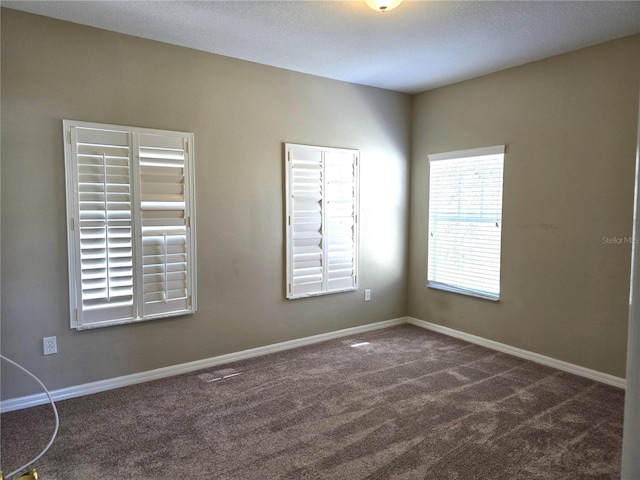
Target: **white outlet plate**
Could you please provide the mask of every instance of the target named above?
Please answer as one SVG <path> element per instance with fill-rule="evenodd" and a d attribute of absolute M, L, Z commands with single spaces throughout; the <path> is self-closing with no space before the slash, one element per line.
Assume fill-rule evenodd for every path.
<path fill-rule="evenodd" d="M 55 336 L 51 337 L 44 337 L 43 340 L 43 351 L 44 355 L 48 355 L 57 353 L 57 340 Z"/>
<path fill-rule="evenodd" d="M 371 290 L 369 289 L 365 289 L 364 294 L 364 298 L 365 302 L 370 301 L 371 299 Z"/>

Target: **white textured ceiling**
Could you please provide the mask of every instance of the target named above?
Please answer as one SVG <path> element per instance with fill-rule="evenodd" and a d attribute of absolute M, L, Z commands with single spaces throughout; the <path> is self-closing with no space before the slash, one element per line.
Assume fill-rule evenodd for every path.
<path fill-rule="evenodd" d="M 408 93 L 415 93 L 632 34 L 640 32 L 640 1 L 452 1 L 406 0 L 397 9 L 384 13 L 373 12 L 362 0 L 331 1 L 315 0 L 281 1 L 121 1 L 112 0 L 15 1 L 2 0 L 2 6 L 155 40 L 305 73 Z"/>

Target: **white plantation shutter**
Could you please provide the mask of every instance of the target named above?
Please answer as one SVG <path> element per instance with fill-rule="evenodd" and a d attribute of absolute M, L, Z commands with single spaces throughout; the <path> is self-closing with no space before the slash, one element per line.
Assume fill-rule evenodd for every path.
<path fill-rule="evenodd" d="M 188 308 L 189 282 L 188 265 L 190 238 L 188 203 L 185 187 L 187 153 L 184 138 L 144 134 L 139 136 L 139 151 L 140 207 L 142 242 L 143 295 L 144 315 L 155 315 Z"/>
<path fill-rule="evenodd" d="M 72 328 L 90 328 L 195 312 L 195 250 L 193 216 L 193 179 L 192 134 L 78 122 L 64 121 L 67 200 L 71 314 Z"/>
<path fill-rule="evenodd" d="M 98 322 L 110 319 L 127 319 L 133 316 L 132 200 L 131 186 L 130 139 L 129 132 L 90 129 L 71 127 L 71 138 L 75 140 L 72 144 L 77 162 L 77 177 L 78 213 L 72 217 L 76 222 L 79 248 L 74 252 L 80 273 L 78 280 L 77 300 L 85 322 Z"/>
<path fill-rule="evenodd" d="M 337 291 L 355 288 L 356 261 L 356 170 L 357 154 L 349 151 L 344 152 L 332 150 L 325 153 L 325 167 L 326 187 L 325 216 L 326 274 L 326 291 Z"/>
<path fill-rule="evenodd" d="M 357 235 L 358 151 L 352 150 L 326 148 L 300 145 L 286 144 L 286 170 L 287 272 L 287 295 L 289 299 L 357 289 L 357 266 L 358 250 Z"/>
<path fill-rule="evenodd" d="M 288 196 L 290 209 L 288 218 L 290 235 L 289 254 L 289 297 L 322 293 L 324 281 L 323 269 L 324 265 L 324 257 L 322 236 L 323 198 L 324 185 L 322 152 L 314 149 L 295 149 L 289 155 L 289 166 L 290 170 L 289 181 L 290 191 Z"/>
<path fill-rule="evenodd" d="M 428 286 L 498 301 L 500 294 L 500 274 L 504 146 L 492 147 L 430 155 L 428 279 Z"/>

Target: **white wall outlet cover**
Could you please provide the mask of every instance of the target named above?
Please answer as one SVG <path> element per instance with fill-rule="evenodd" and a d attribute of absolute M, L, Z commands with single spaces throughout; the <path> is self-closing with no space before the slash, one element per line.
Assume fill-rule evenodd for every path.
<path fill-rule="evenodd" d="M 44 355 L 48 355 L 57 353 L 57 340 L 55 336 L 51 337 L 44 337 L 43 340 L 43 351 Z"/>

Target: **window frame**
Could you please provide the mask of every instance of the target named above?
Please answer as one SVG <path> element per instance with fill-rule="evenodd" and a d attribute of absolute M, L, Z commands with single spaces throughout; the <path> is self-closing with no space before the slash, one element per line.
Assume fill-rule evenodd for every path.
<path fill-rule="evenodd" d="M 70 319 L 70 328 L 78 330 L 83 330 L 193 314 L 197 309 L 197 261 L 195 215 L 194 134 L 190 132 L 173 131 L 72 120 L 63 120 L 66 199 L 67 237 Z M 80 236 L 81 227 L 80 218 L 78 143 L 76 137 L 78 129 L 127 134 L 128 138 L 128 154 L 130 209 L 132 274 L 131 315 L 117 318 L 105 314 L 106 319 L 85 321 L 85 314 L 91 309 L 83 307 L 83 284 L 81 258 L 82 243 Z M 184 287 L 187 297 L 181 297 L 182 308 L 160 308 L 153 312 L 145 312 L 145 307 L 153 304 L 144 300 L 145 293 L 143 240 L 150 238 L 149 234 L 143 234 L 144 222 L 143 211 L 152 212 L 143 207 L 141 197 L 143 182 L 141 175 L 142 149 L 161 149 L 165 147 L 153 147 L 150 143 L 140 144 L 141 138 L 175 141 L 182 139 L 184 163 L 181 169 L 183 177 L 182 183 L 170 183 L 174 187 L 183 186 L 184 207 L 175 209 L 183 212 L 184 232 L 184 263 Z M 169 246 L 165 236 L 165 259 L 163 274 L 166 293 L 169 283 L 169 271 L 167 261 Z M 95 308 L 95 312 L 108 311 L 109 305 Z M 177 299 L 165 298 L 163 303 L 167 304 Z M 161 228 L 168 228 L 168 224 L 160 223 Z M 107 273 L 105 278 L 109 278 L 107 261 Z"/>
<path fill-rule="evenodd" d="M 285 228 L 286 232 L 285 261 L 286 278 L 285 282 L 286 298 L 290 300 L 358 290 L 359 250 L 359 176 L 360 154 L 359 150 L 344 148 L 327 147 L 289 143 L 285 143 Z M 292 169 L 292 155 L 293 151 L 320 154 L 322 163 L 322 192 L 326 192 L 327 178 L 326 174 L 327 156 L 336 155 L 350 156 L 353 167 L 352 172 L 348 179 L 344 178 L 345 182 L 353 182 L 353 193 L 351 205 L 352 213 L 351 241 L 352 245 L 352 274 L 348 277 L 341 277 L 346 282 L 346 278 L 351 278 L 351 285 L 332 288 L 328 286 L 330 266 L 329 255 L 323 256 L 328 250 L 330 239 L 324 232 L 328 227 L 328 213 L 326 207 L 326 202 L 332 200 L 323 193 L 321 203 L 321 235 L 322 249 L 320 270 L 322 277 L 320 290 L 317 290 L 295 293 L 294 251 L 294 236 L 295 216 L 293 188 L 294 176 Z M 337 215 L 332 219 L 344 218 Z"/>
<path fill-rule="evenodd" d="M 427 287 L 430 288 L 498 302 L 501 294 L 502 232 L 503 221 L 502 216 L 504 192 L 504 168 L 506 153 L 506 145 L 494 146 L 433 154 L 428 155 L 430 167 L 429 174 L 429 211 L 428 216 Z M 432 169 L 434 162 L 444 162 L 454 160 L 460 161 L 467 159 L 471 161 L 486 159 L 491 157 L 500 157 L 500 187 L 499 212 L 495 212 L 498 216 L 495 221 L 500 228 L 497 252 L 497 263 L 494 267 L 497 274 L 497 291 L 490 291 L 480 288 L 465 286 L 449 281 L 439 281 L 433 278 L 432 267 L 433 259 L 432 255 L 434 246 L 433 237 L 432 209 L 434 204 L 432 196 L 434 191 Z M 481 202 L 479 210 L 483 209 L 485 204 Z M 477 217 L 483 214 L 479 211 Z M 471 218 L 468 216 L 459 218 Z"/>

